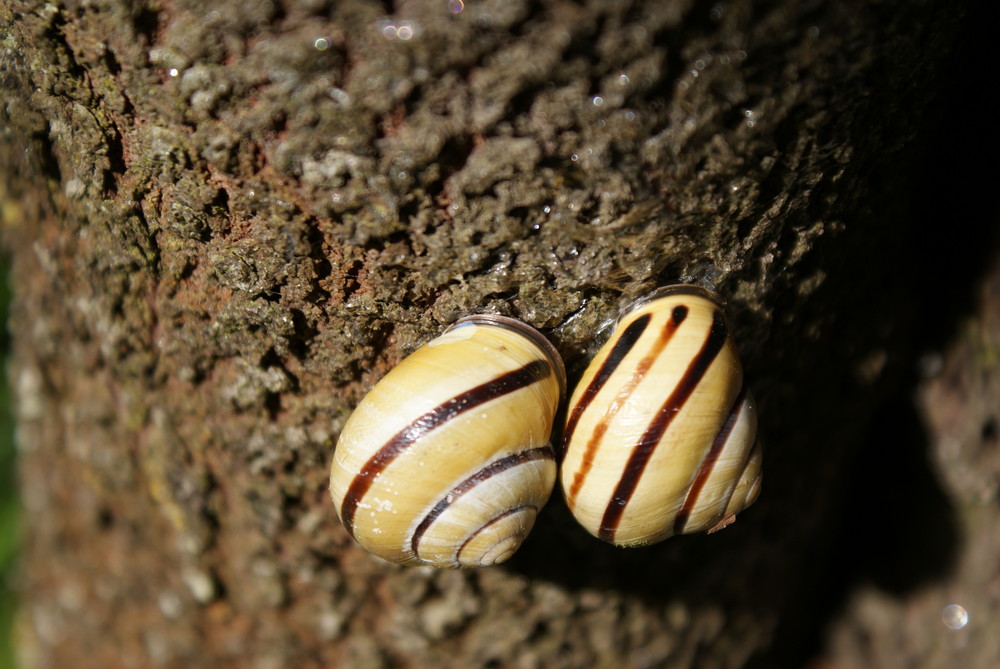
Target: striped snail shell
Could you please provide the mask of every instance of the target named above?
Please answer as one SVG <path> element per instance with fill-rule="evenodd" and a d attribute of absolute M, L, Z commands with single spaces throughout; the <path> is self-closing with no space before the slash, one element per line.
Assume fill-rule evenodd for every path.
<path fill-rule="evenodd" d="M 400 362 L 364 397 L 343 428 L 336 447 L 331 470 L 330 492 L 338 514 L 349 533 L 366 549 L 387 560 L 402 564 L 447 567 L 487 566 L 503 562 L 518 549 L 554 488 L 557 468 L 550 438 L 554 417 L 565 391 L 565 372 L 559 354 L 540 333 L 520 321 L 496 315 L 475 315 L 462 320 Z"/>
<path fill-rule="evenodd" d="M 742 365 L 717 295 L 692 284 L 666 287 L 633 305 L 619 321 L 611 337 L 585 371 L 570 400 L 563 437 L 562 484 L 567 503 L 577 520 L 593 535 L 619 546 L 652 544 L 676 534 L 719 530 L 756 499 L 760 489 L 762 450 L 756 438 L 756 405 L 743 387 Z"/>

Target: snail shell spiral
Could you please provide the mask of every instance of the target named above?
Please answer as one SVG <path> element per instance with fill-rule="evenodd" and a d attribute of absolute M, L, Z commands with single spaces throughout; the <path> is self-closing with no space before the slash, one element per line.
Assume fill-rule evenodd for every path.
<path fill-rule="evenodd" d="M 571 398 L 563 436 L 562 485 L 567 504 L 579 522 L 596 537 L 623 546 L 652 544 L 675 534 L 710 531 L 724 527 L 739 512 L 754 502 L 760 490 L 762 450 L 756 438 L 757 423 L 755 403 L 743 387 L 742 364 L 717 295 L 696 286 L 680 285 L 663 288 L 630 308 L 584 373 Z"/>
<path fill-rule="evenodd" d="M 565 389 L 565 374 L 559 354 L 541 334 L 520 321 L 493 314 L 465 318 L 397 364 L 363 399 L 345 425 L 337 444 L 331 469 L 330 493 L 340 518 L 351 535 L 366 549 L 387 560 L 406 565 L 426 564 L 441 567 L 473 567 L 495 565 L 508 559 L 520 546 L 549 497 L 556 478 L 556 461 L 549 440 L 555 415 Z"/>

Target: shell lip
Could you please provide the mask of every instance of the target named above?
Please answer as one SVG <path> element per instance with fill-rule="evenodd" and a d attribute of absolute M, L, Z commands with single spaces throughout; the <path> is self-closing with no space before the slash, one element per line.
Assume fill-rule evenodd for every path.
<path fill-rule="evenodd" d="M 710 301 L 721 308 L 725 306 L 723 300 L 716 292 L 703 286 L 692 284 L 675 284 L 659 287 L 647 295 L 632 302 L 621 312 L 622 317 L 654 301 L 676 295 L 688 295 L 700 297 Z"/>
<path fill-rule="evenodd" d="M 497 314 L 476 314 L 461 318 L 444 331 L 447 332 L 464 325 L 477 324 L 486 324 L 504 328 L 514 331 L 527 337 L 541 349 L 555 370 L 559 387 L 561 405 L 566 395 L 567 378 L 564 364 L 560 354 L 553 344 L 537 329 L 518 319 Z"/>

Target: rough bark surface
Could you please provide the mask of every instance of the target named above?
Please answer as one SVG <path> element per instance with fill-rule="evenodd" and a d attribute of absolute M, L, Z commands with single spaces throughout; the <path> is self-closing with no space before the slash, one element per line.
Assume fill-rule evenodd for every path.
<path fill-rule="evenodd" d="M 176 667 L 479 666 L 516 667 L 725 666 L 798 662 L 815 649 L 837 588 L 852 578 L 839 570 L 839 542 L 854 539 L 843 509 L 868 492 L 845 472 L 872 455 L 866 428 L 913 358 L 922 297 L 911 289 L 920 262 L 908 213 L 921 132 L 961 15 L 953 2 L 745 2 L 291 1 L 14 2 L 0 4 L 4 244 L 12 258 L 16 299 L 12 319 L 25 523 L 21 640 L 26 666 Z M 485 310 L 514 315 L 544 330 L 567 360 L 571 378 L 601 342 L 600 331 L 628 301 L 678 278 L 711 282 L 725 295 L 762 412 L 766 478 L 762 499 L 727 531 L 624 552 L 590 539 L 554 498 L 519 554 L 503 567 L 479 571 L 434 571 L 390 566 L 358 550 L 338 523 L 325 489 L 335 437 L 356 402 L 394 363 L 462 315 Z M 899 593 L 945 574 L 955 546 L 954 519 L 934 480 L 920 482 L 942 551 L 919 551 Z M 900 444 L 917 463 L 928 447 Z"/>

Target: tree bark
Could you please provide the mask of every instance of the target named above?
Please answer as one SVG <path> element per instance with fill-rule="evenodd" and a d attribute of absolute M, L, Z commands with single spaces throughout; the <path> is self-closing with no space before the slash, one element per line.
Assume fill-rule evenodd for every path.
<path fill-rule="evenodd" d="M 962 15 L 953 2 L 547 2 L 187 1 L 11 2 L 1 4 L 3 125 L 0 170 L 7 175 L 3 233 L 16 293 L 12 322 L 25 524 L 21 644 L 26 666 L 297 667 L 329 666 L 670 667 L 799 663 L 812 654 L 837 603 L 827 589 L 852 577 L 838 570 L 839 545 L 854 527 L 844 512 L 879 515 L 859 504 L 849 469 L 873 456 L 865 436 L 881 402 L 901 384 L 921 342 L 909 335 L 927 314 L 914 284 L 929 250 L 916 244 L 911 205 L 926 120 Z M 579 529 L 559 499 L 552 499 L 519 555 L 501 567 L 477 571 L 435 571 L 391 566 L 359 550 L 339 524 L 326 492 L 328 467 L 339 430 L 356 402 L 393 364 L 464 314 L 487 311 L 516 316 L 543 330 L 565 357 L 572 381 L 603 340 L 602 329 L 628 301 L 678 279 L 711 283 L 724 295 L 761 409 L 766 475 L 761 500 L 726 531 L 625 551 L 602 544 Z M 935 504 L 946 549 L 917 563 L 902 592 L 945 573 L 956 541 L 945 503 Z"/>

